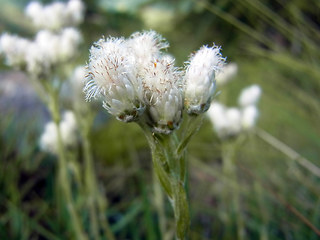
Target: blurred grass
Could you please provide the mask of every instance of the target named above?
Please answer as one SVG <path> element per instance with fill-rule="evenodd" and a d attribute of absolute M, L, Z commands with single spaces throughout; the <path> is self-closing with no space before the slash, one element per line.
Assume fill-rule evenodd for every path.
<path fill-rule="evenodd" d="M 320 167 L 320 81 L 319 60 L 320 6 L 318 1 L 259 1 L 246 0 L 242 1 L 196 1 L 166 1 L 166 6 L 177 12 L 175 28 L 162 34 L 171 42 L 170 52 L 175 56 L 180 66 L 191 52 L 196 50 L 203 44 L 209 44 L 213 41 L 223 46 L 223 54 L 228 56 L 228 61 L 239 63 L 239 73 L 234 81 L 222 89 L 218 98 L 230 106 L 236 105 L 238 95 L 243 87 L 256 83 L 262 87 L 263 93 L 259 107 L 261 111 L 258 126 L 274 136 L 316 165 Z M 239 213 L 244 219 L 247 239 L 320 239 L 315 228 L 320 229 L 320 190 L 319 179 L 296 162 L 274 148 L 253 133 L 245 136 L 239 142 L 236 158 L 237 181 L 228 178 L 222 174 L 221 148 L 223 143 L 217 138 L 209 121 L 205 120 L 201 129 L 189 146 L 189 190 L 192 218 L 190 239 L 236 239 L 236 218 Z M 40 123 L 7 111 L 5 116 L 1 116 L 0 127 L 1 136 L 0 141 L 0 239 L 70 239 L 70 229 L 63 216 L 54 209 L 55 158 L 39 152 L 37 145 Z M 152 185 L 151 156 L 145 139 L 139 128 L 133 124 L 125 124 L 109 118 L 92 130 L 92 142 L 97 174 L 101 189 L 109 200 L 109 207 L 107 215 L 117 239 L 159 239 L 158 219 L 152 203 Z M 85 33 L 85 41 L 81 59 L 87 59 L 88 47 L 102 35 L 127 35 L 146 27 L 139 15 L 143 7 L 158 2 L 138 3 L 128 11 L 101 8 L 102 1 L 87 2 L 87 20 L 81 28 Z M 27 35 L 29 30 L 16 7 L 17 0 L 8 8 L 1 8 L 0 29 Z M 226 202 L 221 196 L 225 190 L 240 192 L 240 210 L 232 209 L 231 198 Z M 226 226 L 223 206 L 230 206 L 231 222 Z M 172 215 L 168 201 L 166 205 L 166 216 Z M 82 212 L 84 221 L 89 225 L 87 213 Z"/>

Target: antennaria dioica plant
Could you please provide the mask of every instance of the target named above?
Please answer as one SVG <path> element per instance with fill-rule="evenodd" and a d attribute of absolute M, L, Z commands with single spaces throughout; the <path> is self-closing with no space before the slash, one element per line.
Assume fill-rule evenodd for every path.
<path fill-rule="evenodd" d="M 204 114 L 209 108 L 215 89 L 215 76 L 217 72 L 223 65 L 225 59 L 221 57 L 220 48 L 216 46 L 210 47 L 204 46 L 190 57 L 184 70 L 174 66 L 174 58 L 162 52 L 169 45 L 160 35 L 153 31 L 133 33 L 128 39 L 110 37 L 106 39 L 101 39 L 90 48 L 90 58 L 87 67 L 88 73 L 84 89 L 87 100 L 94 98 L 100 98 L 103 102 L 103 107 L 120 121 L 127 122 L 135 122 L 142 128 L 151 149 L 154 171 L 173 208 L 176 226 L 176 239 L 186 239 L 190 220 L 188 199 L 185 185 L 187 172 L 185 154 L 186 148 L 191 138 L 200 127 Z M 184 117 L 186 122 L 185 126 L 179 128 Z"/>

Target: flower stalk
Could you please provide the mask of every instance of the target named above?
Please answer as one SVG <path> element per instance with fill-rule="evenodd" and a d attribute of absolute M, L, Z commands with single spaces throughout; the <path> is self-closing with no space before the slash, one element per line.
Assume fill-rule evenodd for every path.
<path fill-rule="evenodd" d="M 65 150 L 63 144 L 61 130 L 59 126 L 61 117 L 60 114 L 58 95 L 58 91 L 52 87 L 49 92 L 49 109 L 53 120 L 56 125 L 57 133 L 58 156 L 59 162 L 58 177 L 59 185 L 64 196 L 66 202 L 67 210 L 70 216 L 75 237 L 80 240 L 86 240 L 87 238 L 85 234 L 82 229 L 81 223 L 73 202 L 72 196 L 69 179 L 68 180 L 67 162 Z"/>
<path fill-rule="evenodd" d="M 177 150 L 176 136 L 172 135 L 153 134 L 148 128 L 148 126 L 140 125 L 145 134 L 151 149 L 154 171 L 158 177 L 159 181 L 167 196 L 173 208 L 174 212 L 176 227 L 176 235 L 177 239 L 184 239 L 186 238 L 190 222 L 188 198 L 185 187 L 185 178 L 186 168 L 184 151 L 178 154 Z"/>

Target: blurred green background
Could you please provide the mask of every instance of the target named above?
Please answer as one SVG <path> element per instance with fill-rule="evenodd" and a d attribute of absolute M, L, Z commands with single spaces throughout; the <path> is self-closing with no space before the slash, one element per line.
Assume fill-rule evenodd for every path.
<path fill-rule="evenodd" d="M 165 1 L 139 0 L 87 0 L 85 20 L 80 28 L 85 37 L 77 63 L 84 64 L 88 61 L 89 47 L 102 36 L 129 36 L 136 31 L 152 29 L 163 35 L 170 43 L 169 53 L 175 57 L 178 66 L 182 66 L 190 54 L 204 45 L 215 43 L 222 46 L 222 54 L 227 57 L 227 62 L 237 63 L 239 71 L 233 81 L 217 90 L 221 92 L 217 99 L 229 106 L 235 106 L 241 89 L 251 84 L 259 84 L 263 91 L 259 105 L 260 115 L 256 130 L 242 136 L 235 151 L 236 178 L 230 178 L 221 171 L 222 143 L 216 135 L 209 120 L 205 119 L 203 125 L 190 144 L 188 154 L 189 182 L 188 186 L 191 212 L 191 223 L 189 239 L 239 239 L 238 229 L 240 223 L 245 230 L 245 239 L 320 239 L 320 176 L 319 172 L 320 156 L 320 0 L 284 0 L 169 0 Z M 71 239 L 62 219 L 55 211 L 55 186 L 56 158 L 40 151 L 38 143 L 45 122 L 49 120 L 48 112 L 30 92 L 30 84 L 24 75 L 7 67 L 1 60 L 0 69 L 0 216 L 0 239 Z M 151 155 L 144 137 L 137 125 L 122 123 L 109 116 L 101 107 L 96 106 L 98 113 L 91 134 L 91 138 L 96 174 L 101 190 L 108 202 L 107 216 L 116 239 L 160 239 L 158 221 L 153 205 Z M 9 32 L 28 37 L 33 35 L 32 29 L 22 12 L 28 0 L 0 0 L 0 32 Z M 233 198 L 225 194 L 229 192 L 239 192 L 239 208 L 233 208 Z M 173 214 L 167 201 L 165 207 L 168 218 Z M 83 220 L 88 229 L 90 223 Z M 87 219 L 84 212 L 82 218 Z"/>

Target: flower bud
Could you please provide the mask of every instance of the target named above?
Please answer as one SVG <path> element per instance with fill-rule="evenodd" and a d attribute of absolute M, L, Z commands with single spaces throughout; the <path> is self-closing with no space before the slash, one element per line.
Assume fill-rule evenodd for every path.
<path fill-rule="evenodd" d="M 260 86 L 256 85 L 252 85 L 244 89 L 241 93 L 238 101 L 240 106 L 242 107 L 246 107 L 251 105 L 255 105 L 259 100 L 261 95 L 262 90 L 261 90 Z"/>
<path fill-rule="evenodd" d="M 221 68 L 225 60 L 222 56 L 220 52 L 220 48 L 215 46 L 211 47 L 204 46 L 199 50 L 195 54 L 191 56 L 189 63 L 187 67 L 185 78 L 185 104 L 188 114 L 195 114 L 197 115 L 203 113 L 208 110 L 212 98 L 215 90 L 215 75 L 217 71 Z"/>
<path fill-rule="evenodd" d="M 86 99 L 89 100 L 94 97 L 101 96 L 103 100 L 103 107 L 111 114 L 115 116 L 120 120 L 126 122 L 135 121 L 143 113 L 144 109 L 142 101 L 142 89 L 141 80 L 136 75 L 135 60 L 128 50 L 125 43 L 124 39 L 110 38 L 106 40 L 102 39 L 95 44 L 91 49 L 89 62 L 87 66 L 88 70 L 88 74 L 85 81 L 85 86 L 84 90 L 86 94 Z"/>
<path fill-rule="evenodd" d="M 183 91 L 181 81 L 181 73 L 174 67 L 173 62 L 166 58 L 162 59 L 157 59 L 150 63 L 149 67 L 146 68 L 143 74 L 143 78 L 144 98 L 145 102 L 148 107 L 151 124 L 155 132 L 167 134 L 171 133 L 174 129 L 178 128 L 181 121 L 183 106 Z"/>

